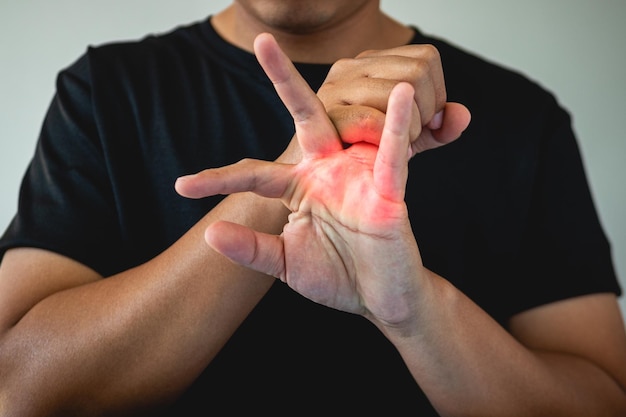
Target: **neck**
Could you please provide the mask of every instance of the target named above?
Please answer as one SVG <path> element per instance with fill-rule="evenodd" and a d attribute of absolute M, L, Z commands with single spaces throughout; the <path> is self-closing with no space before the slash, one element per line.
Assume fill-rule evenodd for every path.
<path fill-rule="evenodd" d="M 352 58 L 365 50 L 374 49 L 386 49 L 407 44 L 413 36 L 412 30 L 382 13 L 375 3 L 363 7 L 346 18 L 304 31 L 296 31 L 269 25 L 248 12 L 236 2 L 211 18 L 216 31 L 227 41 L 252 53 L 254 39 L 259 33 L 268 32 L 273 34 L 283 50 L 292 61 L 304 63 L 333 63 L 342 58 Z"/>

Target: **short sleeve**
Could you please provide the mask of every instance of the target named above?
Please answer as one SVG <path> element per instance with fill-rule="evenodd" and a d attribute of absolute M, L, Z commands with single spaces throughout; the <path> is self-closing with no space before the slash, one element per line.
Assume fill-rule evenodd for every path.
<path fill-rule="evenodd" d="M 58 75 L 55 95 L 45 117 L 34 155 L 27 169 L 20 188 L 18 211 L 0 240 L 0 257 L 11 247 L 34 247 L 50 250 L 77 260 L 104 275 L 111 274 L 111 250 L 119 239 L 119 229 L 116 219 L 113 194 L 107 176 L 106 163 L 98 137 L 98 130 L 93 118 L 89 79 L 88 58 L 84 56 Z"/>
<path fill-rule="evenodd" d="M 621 291 L 613 265 L 610 243 L 604 231 L 596 209 L 586 175 L 583 162 L 569 113 L 553 99 L 551 109 L 547 113 L 538 148 L 537 164 L 530 202 L 527 228 L 523 239 L 517 279 L 513 287 L 515 294 L 508 307 L 514 313 L 543 304 L 573 297 L 594 293 L 609 292 L 620 295 Z"/>

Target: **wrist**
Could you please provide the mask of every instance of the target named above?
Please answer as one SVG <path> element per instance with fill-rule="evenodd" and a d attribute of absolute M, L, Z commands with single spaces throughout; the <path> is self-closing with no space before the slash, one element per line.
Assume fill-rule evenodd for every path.
<path fill-rule="evenodd" d="M 417 337 L 421 337 L 429 332 L 429 328 L 438 325 L 442 313 L 440 310 L 446 308 L 453 300 L 458 290 L 452 286 L 449 282 L 440 276 L 426 268 L 422 267 L 418 274 L 418 288 L 413 295 L 411 299 L 404 302 L 408 307 L 404 319 L 392 322 L 380 320 L 373 320 L 378 328 L 394 343 L 398 342 L 405 339 L 411 339 Z"/>

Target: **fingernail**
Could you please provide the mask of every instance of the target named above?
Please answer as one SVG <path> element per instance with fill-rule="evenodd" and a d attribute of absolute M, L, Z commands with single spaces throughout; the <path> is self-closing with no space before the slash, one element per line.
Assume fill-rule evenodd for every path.
<path fill-rule="evenodd" d="M 429 128 L 433 130 L 438 130 L 436 129 L 442 128 L 441 127 L 443 123 L 443 111 L 440 111 L 435 114 L 428 125 Z"/>

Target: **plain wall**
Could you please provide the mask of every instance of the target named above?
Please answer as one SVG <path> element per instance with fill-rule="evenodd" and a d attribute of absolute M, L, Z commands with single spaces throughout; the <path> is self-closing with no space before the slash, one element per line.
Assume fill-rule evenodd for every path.
<path fill-rule="evenodd" d="M 518 69 L 556 94 L 562 104 L 574 115 L 574 127 L 579 137 L 585 165 L 601 220 L 612 243 L 616 267 L 622 287 L 626 288 L 626 140 L 623 130 L 626 113 L 626 83 L 624 79 L 626 64 L 626 1 L 622 0 L 471 0 L 423 1 L 383 0 L 382 8 L 401 22 L 415 25 L 427 33 L 437 35 L 504 65 Z M 33 152 L 43 117 L 54 92 L 54 83 L 57 72 L 75 60 L 88 46 L 116 40 L 135 39 L 150 33 L 165 32 L 178 25 L 200 20 L 231 3 L 226 0 L 211 1 L 87 0 L 0 0 L 0 229 L 4 230 L 16 210 L 19 183 Z M 622 310 L 626 315 L 626 298 L 620 297 Z"/>

